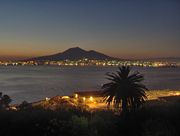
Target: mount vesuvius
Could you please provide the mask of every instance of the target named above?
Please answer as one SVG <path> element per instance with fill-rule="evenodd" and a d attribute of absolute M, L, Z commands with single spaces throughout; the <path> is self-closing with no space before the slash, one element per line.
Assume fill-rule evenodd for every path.
<path fill-rule="evenodd" d="M 88 51 L 82 49 L 78 47 L 74 47 L 74 48 L 67 49 L 67 50 L 61 53 L 53 54 L 55 55 L 44 56 L 28 59 L 28 61 L 53 61 L 68 60 L 66 59 L 71 60 L 77 60 L 85 58 L 93 60 L 114 60 L 118 58 L 111 57 L 102 53 L 100 53 L 96 51 L 92 50 Z"/>

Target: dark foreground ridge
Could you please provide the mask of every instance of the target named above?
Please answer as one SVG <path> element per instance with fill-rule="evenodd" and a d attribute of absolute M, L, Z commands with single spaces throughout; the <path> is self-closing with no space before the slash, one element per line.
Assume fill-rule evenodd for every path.
<path fill-rule="evenodd" d="M 0 130 L 2 136 L 10 136 L 14 135 L 23 136 L 111 136 L 109 135 L 118 136 L 179 136 L 180 132 L 179 122 L 180 118 L 180 96 L 171 96 L 169 97 L 164 97 L 159 100 L 155 100 L 147 101 L 145 105 L 140 109 L 134 113 L 129 113 L 125 117 L 118 114 L 112 110 L 88 110 L 82 105 L 75 107 L 69 103 L 66 103 L 65 100 L 59 99 L 52 99 L 45 102 L 41 105 L 32 106 L 30 103 L 24 102 L 19 106 L 18 110 L 0 110 Z M 45 107 L 56 104 L 57 108 L 53 110 Z"/>

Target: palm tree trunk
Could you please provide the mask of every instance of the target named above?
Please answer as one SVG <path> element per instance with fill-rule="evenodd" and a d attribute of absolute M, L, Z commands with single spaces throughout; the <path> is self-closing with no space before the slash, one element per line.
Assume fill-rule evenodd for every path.
<path fill-rule="evenodd" d="M 127 113 L 127 101 L 124 97 L 122 100 L 122 112 Z"/>

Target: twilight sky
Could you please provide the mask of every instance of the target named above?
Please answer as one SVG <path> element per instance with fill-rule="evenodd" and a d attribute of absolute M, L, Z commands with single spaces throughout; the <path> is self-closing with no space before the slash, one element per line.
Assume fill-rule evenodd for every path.
<path fill-rule="evenodd" d="M 87 50 L 96 50 L 112 56 L 123 58 L 140 58 L 173 57 L 180 57 L 180 0 L 0 0 L 0 59 L 11 58 L 16 58 L 36 56 L 47 55 L 63 51 L 69 48 L 77 46 Z"/>

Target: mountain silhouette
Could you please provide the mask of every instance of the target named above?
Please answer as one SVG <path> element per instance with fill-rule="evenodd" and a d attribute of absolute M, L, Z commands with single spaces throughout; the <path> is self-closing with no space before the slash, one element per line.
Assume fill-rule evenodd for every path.
<path fill-rule="evenodd" d="M 82 49 L 78 47 L 73 47 L 75 48 L 71 48 L 61 53 L 53 54 L 55 55 L 43 56 L 30 59 L 27 60 L 30 61 L 31 60 L 36 61 L 52 61 L 67 60 L 67 59 L 70 60 L 77 60 L 85 58 L 93 60 L 114 60 L 118 58 L 114 58 L 106 55 L 102 53 L 97 52 L 93 50 L 87 51 Z"/>

